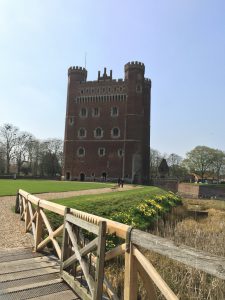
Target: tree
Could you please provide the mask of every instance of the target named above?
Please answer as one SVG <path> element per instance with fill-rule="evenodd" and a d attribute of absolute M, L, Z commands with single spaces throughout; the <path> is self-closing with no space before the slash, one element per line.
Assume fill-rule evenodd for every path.
<path fill-rule="evenodd" d="M 213 152 L 213 157 L 212 170 L 215 175 L 216 175 L 217 183 L 219 183 L 221 173 L 225 167 L 225 152 L 222 151 L 217 149 L 214 149 Z"/>
<path fill-rule="evenodd" d="M 13 151 L 16 145 L 18 133 L 18 128 L 14 126 L 11 124 L 4 124 L 4 125 L 0 127 L 0 131 L 1 145 L 0 145 L 4 150 L 6 158 L 6 173 L 9 174 L 10 170 L 10 164 L 13 158 L 14 153 Z"/>
<path fill-rule="evenodd" d="M 183 162 L 185 166 L 189 169 L 190 172 L 193 172 L 201 176 L 202 181 L 207 171 L 209 171 L 211 166 L 212 166 L 214 158 L 214 149 L 204 146 L 198 146 L 186 154 L 187 158 Z"/>
<path fill-rule="evenodd" d="M 0 174 L 4 174 L 5 168 L 5 152 L 3 147 L 1 145 L 0 148 Z"/>
<path fill-rule="evenodd" d="M 14 153 L 14 157 L 16 161 L 18 174 L 20 174 L 23 163 L 27 162 L 28 160 L 28 149 L 29 143 L 32 138 L 31 134 L 24 132 L 19 132 L 15 142 Z"/>
<path fill-rule="evenodd" d="M 157 150 L 151 148 L 150 151 L 150 178 L 154 178 L 158 177 L 158 168 L 163 157 L 161 153 Z"/>

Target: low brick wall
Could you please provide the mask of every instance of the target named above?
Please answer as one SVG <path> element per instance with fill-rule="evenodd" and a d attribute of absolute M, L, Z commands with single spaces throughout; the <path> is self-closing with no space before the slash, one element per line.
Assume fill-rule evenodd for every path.
<path fill-rule="evenodd" d="M 178 188 L 178 193 L 182 196 L 192 198 L 198 198 L 199 196 L 199 185 L 195 185 L 186 183 L 179 183 Z"/>
<path fill-rule="evenodd" d="M 171 192 L 177 193 L 178 191 L 178 181 L 174 180 L 169 180 L 157 179 L 153 179 L 151 182 L 152 185 L 159 187 L 168 191 L 173 191 Z"/>
<path fill-rule="evenodd" d="M 210 198 L 225 199 L 225 186 L 220 186 L 214 185 L 216 186 L 208 185 L 197 185 L 185 183 L 180 183 L 178 186 L 178 193 L 182 196 L 192 198 L 204 198 L 208 199 Z"/>

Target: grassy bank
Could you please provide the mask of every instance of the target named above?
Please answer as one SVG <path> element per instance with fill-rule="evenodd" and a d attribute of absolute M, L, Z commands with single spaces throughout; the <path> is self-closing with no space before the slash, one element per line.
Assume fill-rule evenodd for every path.
<path fill-rule="evenodd" d="M 164 214 L 170 211 L 171 207 L 181 204 L 181 199 L 172 193 L 169 193 L 157 187 L 150 186 L 146 187 L 140 187 L 136 189 L 127 191 L 122 191 L 97 195 L 92 195 L 78 196 L 65 199 L 60 199 L 52 200 L 56 203 L 72 208 L 114 220 L 140 229 L 147 230 L 155 220 L 159 218 Z M 55 215 L 51 218 L 56 227 L 62 221 L 59 216 Z"/>
<path fill-rule="evenodd" d="M 137 189 L 126 191 L 122 191 L 103 194 L 97 195 L 87 195 L 79 196 L 63 199 L 59 199 L 53 200 L 53 202 L 90 213 L 108 218 L 111 216 L 112 212 L 114 213 L 123 211 L 127 211 L 129 207 L 134 206 L 140 203 L 140 200 L 147 199 L 152 196 L 161 195 L 166 193 L 165 191 L 159 188 L 151 186 L 146 187 L 141 187 Z"/>
<path fill-rule="evenodd" d="M 3 179 L 1 180 L 0 181 L 0 196 L 4 196 L 15 195 L 18 189 L 22 189 L 30 193 L 34 193 L 55 192 L 76 191 L 81 190 L 95 189 L 107 187 L 111 187 L 113 185 L 106 183 L 101 183 L 89 182 L 91 183 L 83 182 L 74 182 L 64 181 L 42 180 L 23 180 Z"/>

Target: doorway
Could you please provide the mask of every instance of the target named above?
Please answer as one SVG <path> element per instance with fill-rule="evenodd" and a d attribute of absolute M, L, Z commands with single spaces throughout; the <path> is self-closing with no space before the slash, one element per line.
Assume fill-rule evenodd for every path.
<path fill-rule="evenodd" d="M 70 180 L 70 172 L 66 172 L 66 180 Z"/>
<path fill-rule="evenodd" d="M 106 181 L 107 175 L 107 173 L 105 172 L 103 172 L 102 175 L 104 181 Z"/>
<path fill-rule="evenodd" d="M 85 174 L 84 173 L 80 173 L 80 181 L 85 181 Z"/>

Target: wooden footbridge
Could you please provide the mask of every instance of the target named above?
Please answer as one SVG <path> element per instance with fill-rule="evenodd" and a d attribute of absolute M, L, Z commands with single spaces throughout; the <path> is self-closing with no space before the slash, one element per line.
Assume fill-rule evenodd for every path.
<path fill-rule="evenodd" d="M 135 229 L 129 226 L 57 204 L 36 197 L 22 190 L 18 191 L 16 205 L 16 212 L 21 214 L 21 220 L 25 221 L 25 232 L 33 232 L 34 242 L 34 249 L 22 249 L 0 250 L 0 300 L 7 299 L 51 299 L 72 299 L 96 300 L 109 299 L 116 300 L 120 299 L 129 300 L 137 300 L 138 296 L 139 282 L 141 281 L 146 293 L 145 299 L 157 299 L 157 294 L 162 293 L 167 300 L 179 299 L 159 274 L 143 253 L 144 250 L 150 250 L 225 280 L 225 258 L 215 256 L 187 247 L 177 247 L 170 241 Z M 116 262 L 118 256 L 124 256 L 121 260 L 121 270 L 122 286 L 118 293 L 117 288 L 112 282 L 113 276 L 110 276 L 110 265 Z M 63 223 L 57 228 L 53 228 L 49 216 L 49 212 L 61 217 Z M 107 251 L 107 243 L 112 236 L 117 239 L 117 245 Z M 49 247 L 47 252 L 43 252 L 50 243 L 52 247 L 52 252 Z"/>

